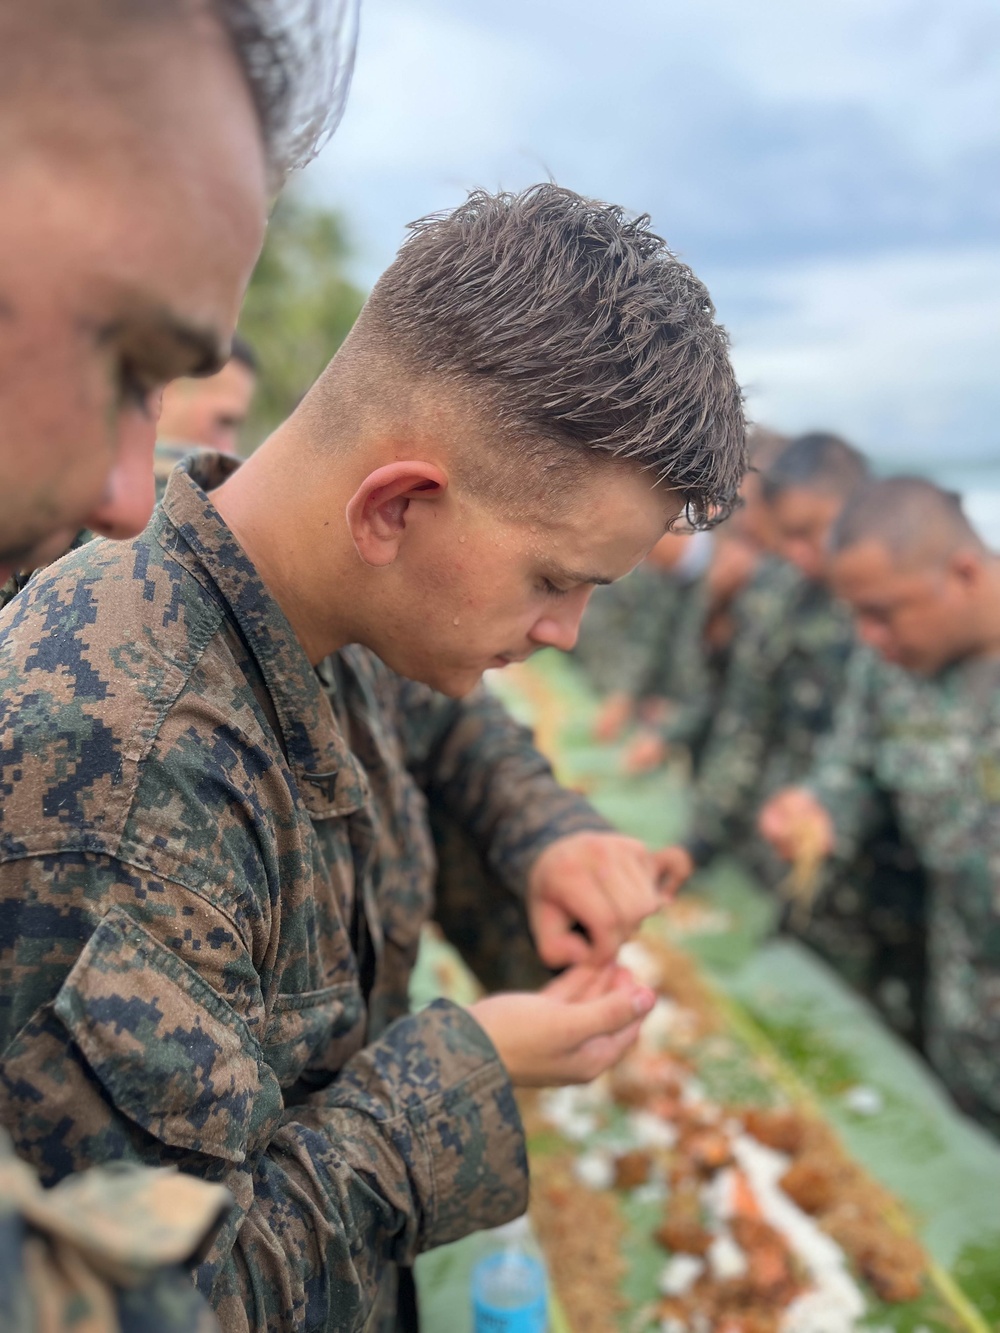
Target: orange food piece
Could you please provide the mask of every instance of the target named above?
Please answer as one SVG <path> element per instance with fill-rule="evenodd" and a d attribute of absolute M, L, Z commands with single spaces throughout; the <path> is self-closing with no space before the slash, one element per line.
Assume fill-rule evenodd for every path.
<path fill-rule="evenodd" d="M 760 1217 L 760 1206 L 744 1171 L 736 1169 L 732 1174 L 732 1208 L 735 1215 L 754 1218 Z"/>
<path fill-rule="evenodd" d="M 711 1174 L 732 1162 L 732 1148 L 728 1136 L 717 1128 L 702 1128 L 682 1137 L 681 1147 L 695 1165 L 705 1173 Z"/>
<path fill-rule="evenodd" d="M 858 1268 L 881 1299 L 889 1303 L 902 1303 L 917 1299 L 922 1290 L 925 1264 L 922 1251 L 918 1243 L 909 1236 L 887 1234 L 882 1227 L 855 1239 Z"/>

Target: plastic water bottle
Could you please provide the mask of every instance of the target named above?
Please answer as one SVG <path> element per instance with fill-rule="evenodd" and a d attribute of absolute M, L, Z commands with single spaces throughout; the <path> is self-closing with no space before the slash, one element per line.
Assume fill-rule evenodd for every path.
<path fill-rule="evenodd" d="M 472 1274 L 472 1295 L 475 1333 L 546 1333 L 548 1326 L 548 1299 L 546 1271 L 527 1219 L 523 1217 L 487 1234 L 494 1246 L 493 1250 L 476 1264 Z"/>

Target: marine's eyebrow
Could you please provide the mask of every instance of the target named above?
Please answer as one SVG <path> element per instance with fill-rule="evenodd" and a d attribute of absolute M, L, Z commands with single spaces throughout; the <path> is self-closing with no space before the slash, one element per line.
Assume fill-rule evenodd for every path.
<path fill-rule="evenodd" d="M 132 355 L 168 355 L 172 362 L 167 378 L 210 375 L 221 369 L 228 359 L 230 341 L 215 330 L 194 323 L 160 306 L 152 308 L 138 309 L 103 324 L 96 331 L 100 342 L 127 344 Z"/>
<path fill-rule="evenodd" d="M 612 584 L 615 580 L 606 576 L 590 573 L 573 571 L 557 566 L 551 566 L 546 570 L 547 576 L 554 580 L 577 584 L 604 586 Z"/>

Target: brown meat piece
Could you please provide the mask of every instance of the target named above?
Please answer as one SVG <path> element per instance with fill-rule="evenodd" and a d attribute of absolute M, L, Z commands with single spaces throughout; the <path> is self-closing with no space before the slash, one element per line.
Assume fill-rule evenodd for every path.
<path fill-rule="evenodd" d="M 638 1150 L 624 1153 L 615 1160 L 615 1185 L 617 1189 L 629 1190 L 645 1183 L 649 1178 L 652 1167 L 652 1158 L 645 1152 Z"/>
<path fill-rule="evenodd" d="M 712 1235 L 703 1224 L 698 1189 L 682 1188 L 674 1190 L 669 1199 L 663 1223 L 655 1234 L 656 1240 L 666 1249 L 673 1252 L 704 1256 L 707 1252 L 712 1240 Z"/>
<path fill-rule="evenodd" d="M 808 1153 L 795 1161 L 780 1181 L 781 1188 L 798 1206 L 811 1215 L 821 1214 L 833 1205 L 838 1195 L 838 1173 L 834 1165 L 825 1155 Z"/>
<path fill-rule="evenodd" d="M 743 1293 L 752 1300 L 756 1298 L 775 1303 L 779 1308 L 790 1300 L 797 1287 L 791 1254 L 785 1239 L 763 1219 L 748 1217 L 735 1217 L 732 1222 L 733 1236 L 747 1256 L 748 1270 L 746 1276 L 729 1284 L 733 1290 Z"/>
<path fill-rule="evenodd" d="M 743 1113 L 743 1122 L 748 1133 L 764 1145 L 792 1157 L 798 1156 L 805 1146 L 806 1126 L 802 1114 L 792 1109 L 754 1108 Z"/>
<path fill-rule="evenodd" d="M 924 1256 L 918 1243 L 908 1236 L 888 1234 L 883 1226 L 877 1231 L 857 1238 L 856 1261 L 861 1272 L 880 1298 L 888 1303 L 902 1303 L 917 1299 L 922 1292 L 925 1269 Z"/>

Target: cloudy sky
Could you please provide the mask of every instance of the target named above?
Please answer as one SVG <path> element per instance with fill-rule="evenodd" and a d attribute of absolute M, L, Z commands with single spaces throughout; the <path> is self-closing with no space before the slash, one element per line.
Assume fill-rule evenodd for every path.
<path fill-rule="evenodd" d="M 363 0 L 362 31 L 354 89 L 341 130 L 307 175 L 306 188 L 347 212 L 357 244 L 359 275 L 369 281 L 390 260 L 408 220 L 458 201 L 468 186 L 519 187 L 546 177 L 652 215 L 657 228 L 707 281 L 731 337 L 753 417 L 785 430 L 836 428 L 887 462 L 943 470 L 969 460 L 1000 461 L 1000 12 L 993 0 L 617 0 Z"/>

